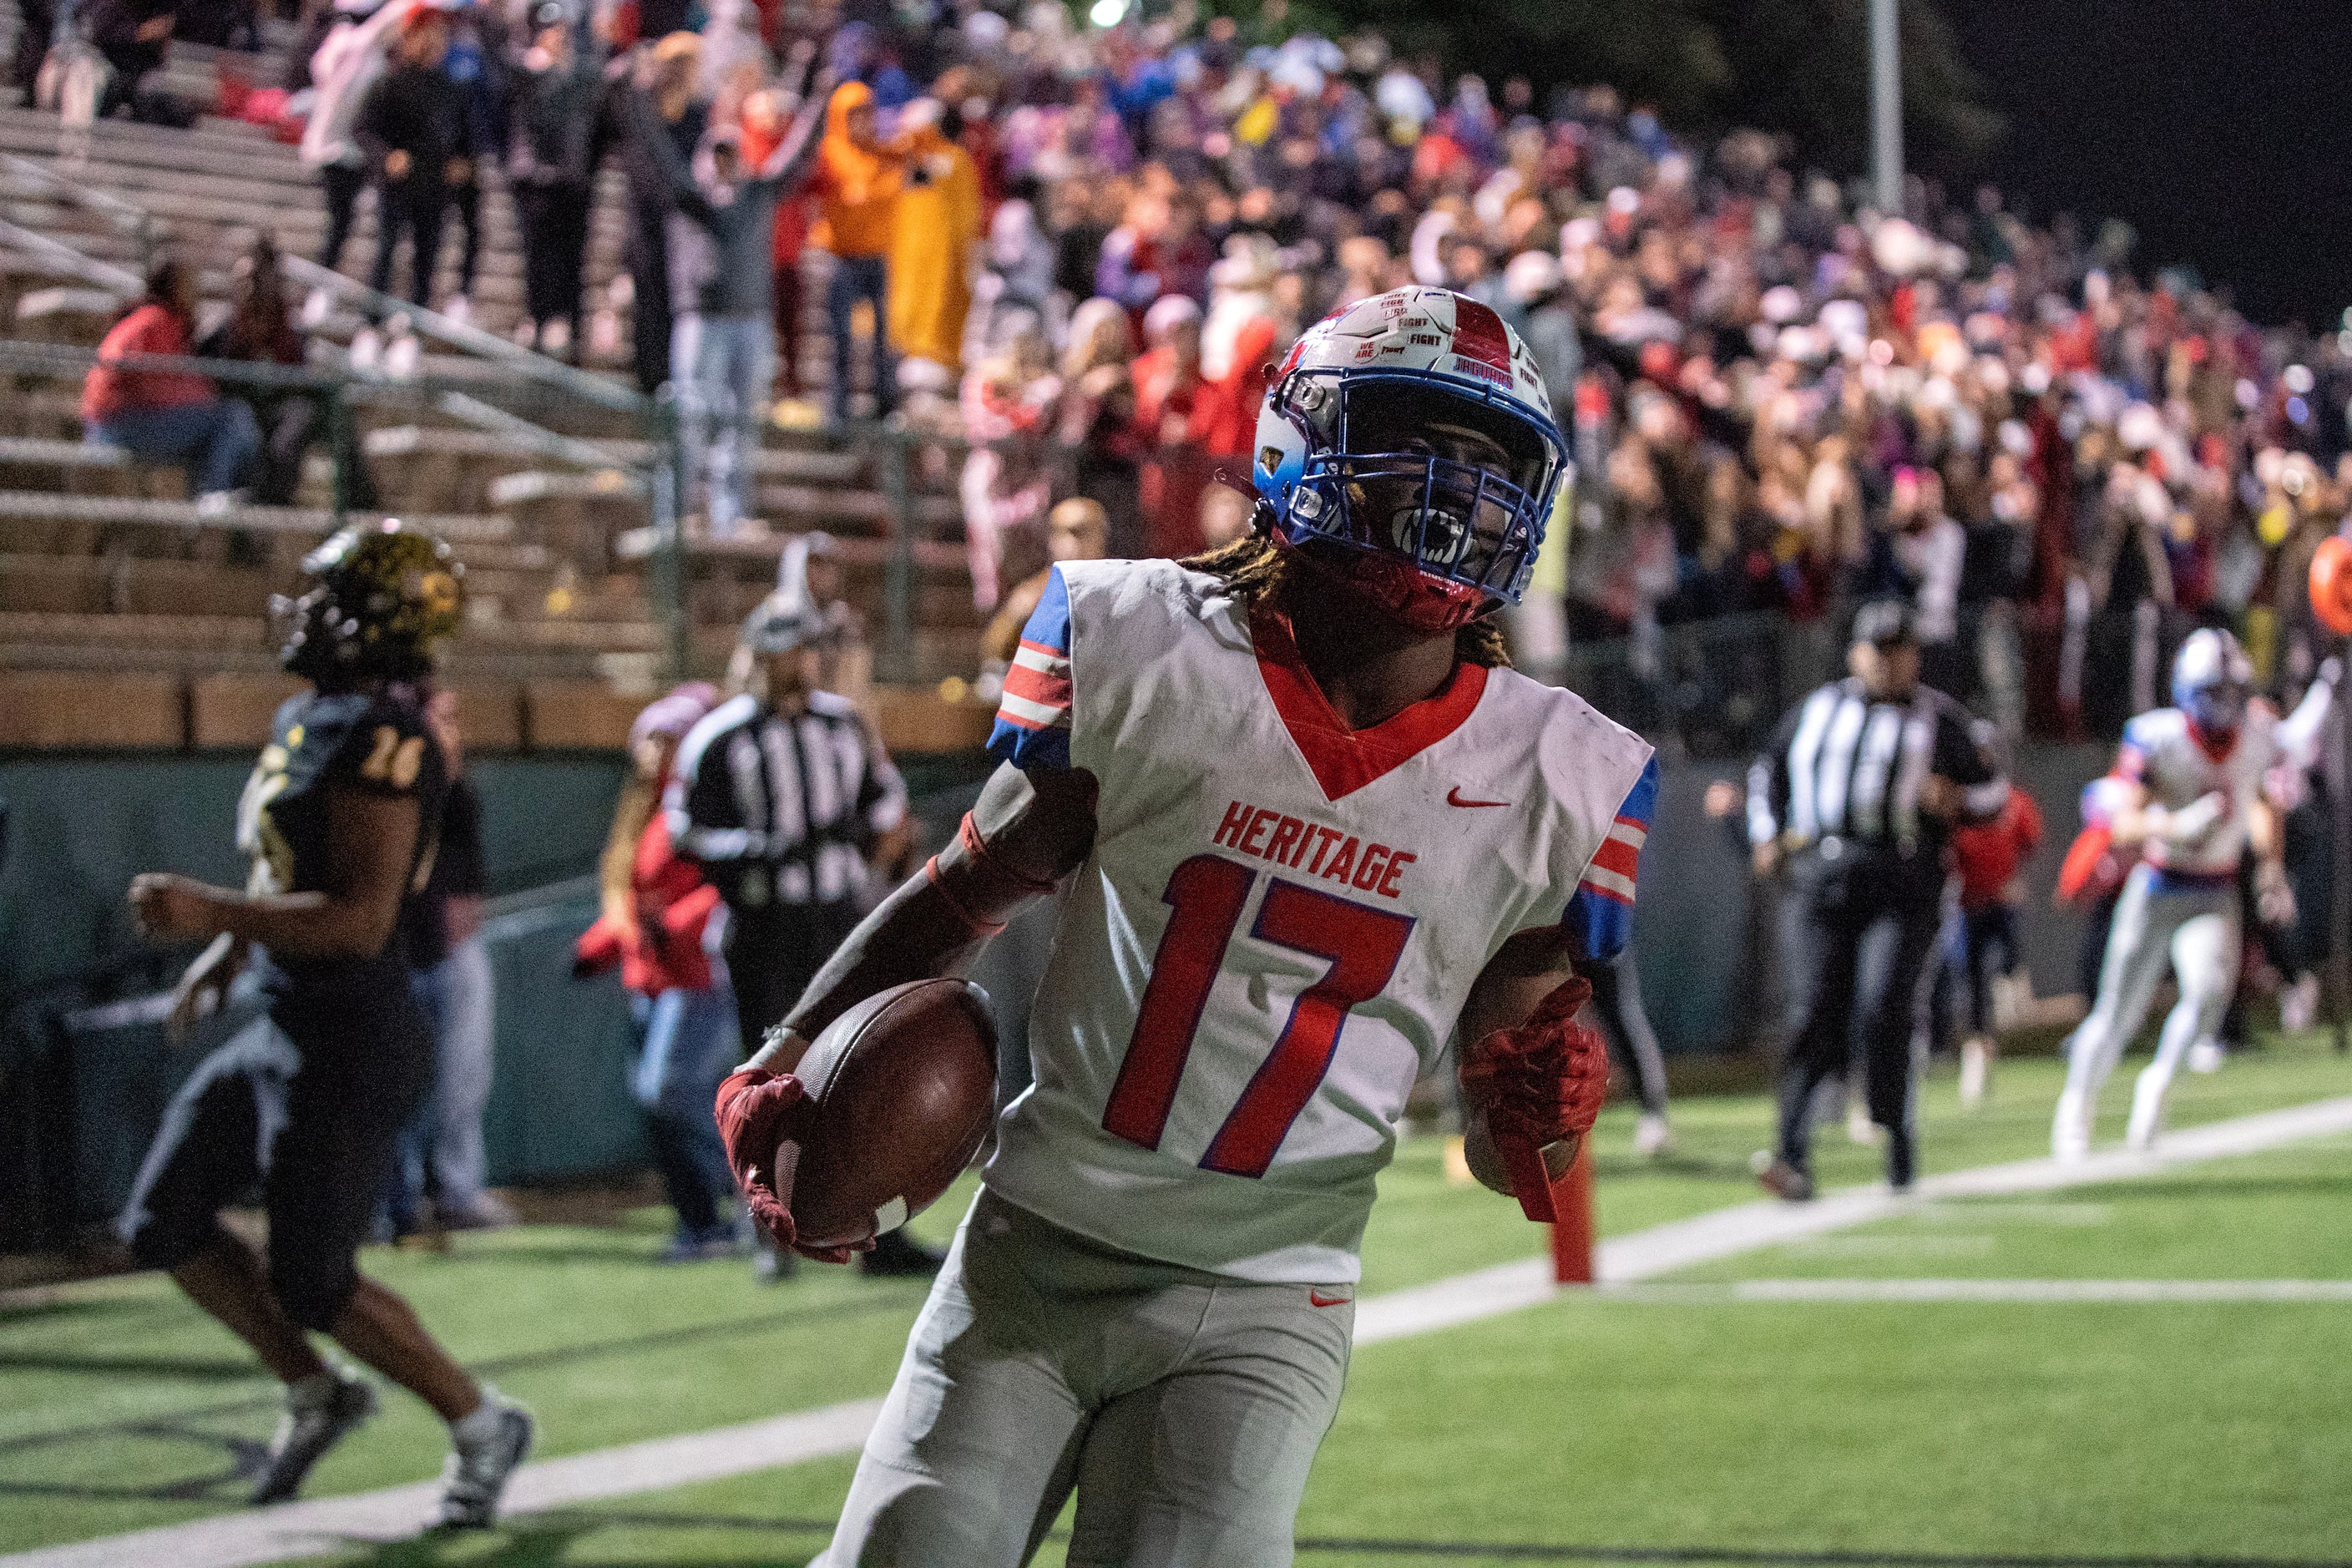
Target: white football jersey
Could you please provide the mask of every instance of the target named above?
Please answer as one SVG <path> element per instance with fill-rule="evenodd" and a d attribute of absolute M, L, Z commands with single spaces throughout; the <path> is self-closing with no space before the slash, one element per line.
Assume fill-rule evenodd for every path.
<path fill-rule="evenodd" d="M 1085 768 L 1100 783 L 1094 848 L 1062 892 L 1053 951 L 1030 1019 L 1035 1084 L 1004 1111 L 988 1185 L 1054 1223 L 1130 1253 L 1256 1281 L 1352 1282 L 1363 1226 L 1411 1085 L 1436 1064 L 1476 977 L 1513 932 L 1566 922 L 1587 956 L 1611 956 L 1628 937 L 1634 878 L 1656 791 L 1651 747 L 1575 697 L 1505 670 L 1462 666 L 1446 689 L 1368 731 L 1349 731 L 1306 671 L 1279 613 L 1236 604 L 1215 579 L 1167 562 L 1099 562 L 1057 567 L 1009 676 L 992 751 L 1026 769 Z"/>
<path fill-rule="evenodd" d="M 2159 709 L 2139 715 L 2126 724 L 2116 773 L 2146 787 L 2150 803 L 2177 812 L 2212 794 L 2221 796 L 2222 809 L 2211 826 L 2181 843 L 2151 837 L 2144 847 L 2145 858 L 2154 868 L 2177 879 L 2201 881 L 2234 879 L 2246 845 L 2251 810 L 2263 791 L 2265 773 L 2278 761 L 2278 717 L 2268 702 L 2252 700 L 2230 745 L 2217 753 L 2208 750 L 2179 708 Z"/>

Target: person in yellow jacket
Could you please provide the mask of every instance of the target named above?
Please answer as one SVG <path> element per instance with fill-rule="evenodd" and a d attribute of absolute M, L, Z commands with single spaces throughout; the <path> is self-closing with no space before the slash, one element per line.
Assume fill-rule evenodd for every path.
<path fill-rule="evenodd" d="M 828 103 L 825 131 L 814 184 L 821 216 L 812 240 L 836 258 L 825 298 L 832 344 L 831 418 L 837 424 L 848 419 L 852 319 L 856 303 L 866 300 L 873 311 L 872 372 L 877 417 L 890 412 L 896 389 L 888 343 L 887 269 L 904 174 L 904 157 L 877 140 L 873 93 L 863 82 L 848 81 L 835 89 Z"/>
<path fill-rule="evenodd" d="M 942 110 L 937 100 L 922 98 L 903 110 L 898 149 L 907 160 L 888 256 L 888 337 L 897 354 L 938 365 L 951 377 L 961 372 L 960 352 L 971 298 L 971 260 L 982 226 L 982 203 L 977 171 L 970 156 L 941 129 Z"/>

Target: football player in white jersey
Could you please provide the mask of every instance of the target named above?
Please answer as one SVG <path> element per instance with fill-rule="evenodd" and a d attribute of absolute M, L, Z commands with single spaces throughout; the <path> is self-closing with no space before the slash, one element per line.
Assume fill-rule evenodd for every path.
<path fill-rule="evenodd" d="M 1067 563 L 1056 568 L 1011 671 L 992 748 L 1003 762 L 953 843 L 864 922 L 751 1064 L 720 1089 L 720 1121 L 755 1213 L 787 1243 L 793 1231 L 765 1167 L 802 1095 L 790 1072 L 809 1037 L 883 986 L 955 971 L 1029 897 L 1058 899 L 1056 938 L 1031 1019 L 1035 1083 L 1004 1110 L 982 1189 L 919 1321 L 826 1553 L 830 1567 L 1008 1568 L 1025 1561 L 1075 1489 L 1074 1564 L 1262 1568 L 1291 1562 L 1295 1513 L 1314 1452 L 1335 1414 L 1349 1349 L 1361 1233 L 1410 1088 L 1458 1040 L 1474 1166 L 1493 1187 L 1528 1193 L 1560 1173 L 1606 1092 L 1605 1051 L 1572 1015 L 1590 991 L 1575 968 L 1622 948 L 1657 778 L 1648 746 L 1580 701 L 1510 671 L 1488 616 L 1518 595 L 1540 541 L 1564 447 L 1528 350 L 1484 304 L 1418 287 L 1364 300 L 1310 330 L 1281 366 L 1261 416 L 1253 465 L 1261 503 L 1252 536 L 1198 561 Z"/>
<path fill-rule="evenodd" d="M 2126 1141 L 2134 1150 L 2150 1147 L 2161 1130 L 2168 1085 L 2189 1046 L 2217 1029 L 2235 985 L 2241 946 L 2238 877 L 2242 856 L 2255 851 L 2257 901 L 2266 920 L 2289 919 L 2293 905 L 2283 865 L 2280 821 L 2264 792 L 2265 774 L 2315 726 L 2326 698 L 2297 710 L 2290 735 L 2270 705 L 2250 696 L 2252 667 L 2231 633 L 2206 627 L 2191 633 L 2177 654 L 2172 679 L 2173 707 L 2146 712 L 2127 723 L 2113 776 L 2111 834 L 2116 847 L 2138 846 L 2143 858 L 2128 876 L 2114 915 L 2092 1011 L 2067 1041 L 2068 1073 L 2053 1123 L 2053 1154 L 2060 1160 L 2080 1159 L 2089 1152 L 2099 1089 L 2139 1027 L 2168 967 L 2179 981 L 2179 999 L 2164 1023 L 2155 1058 L 2136 1084 Z"/>

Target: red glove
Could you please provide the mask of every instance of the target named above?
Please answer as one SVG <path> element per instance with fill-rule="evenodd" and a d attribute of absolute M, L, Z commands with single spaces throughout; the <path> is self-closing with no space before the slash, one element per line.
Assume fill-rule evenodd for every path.
<path fill-rule="evenodd" d="M 1545 1147 L 1589 1133 L 1608 1094 L 1609 1068 L 1605 1044 L 1597 1031 L 1575 1021 L 1574 1016 L 1591 996 L 1591 984 L 1581 978 L 1570 978 L 1547 994 L 1522 1026 L 1491 1032 L 1482 1039 L 1459 1071 L 1465 1094 L 1481 1113 L 1498 1151 L 1511 1165 L 1515 1188 L 1532 1218 L 1549 1218 L 1548 1197 L 1538 1214 L 1535 1187 L 1543 1187 L 1541 1162 L 1532 1158 Z"/>
<path fill-rule="evenodd" d="M 783 1192 L 778 1192 L 772 1167 L 787 1116 L 804 1098 L 804 1088 L 795 1076 L 747 1067 L 726 1079 L 718 1090 L 715 1105 L 717 1126 L 754 1225 L 778 1245 L 820 1261 L 845 1263 L 850 1260 L 852 1247 L 814 1248 L 799 1246 L 789 1205 L 789 1177 Z"/>

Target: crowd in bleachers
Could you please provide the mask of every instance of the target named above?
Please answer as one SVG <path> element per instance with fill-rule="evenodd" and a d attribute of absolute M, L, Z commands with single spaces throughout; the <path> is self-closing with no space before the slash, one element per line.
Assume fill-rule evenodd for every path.
<path fill-rule="evenodd" d="M 428 260 L 452 212 L 473 254 L 480 168 L 498 165 L 518 199 L 530 283 L 521 337 L 548 353 L 577 356 L 631 308 L 637 380 L 722 423 L 765 402 L 782 425 L 897 413 L 919 430 L 980 438 L 961 487 L 978 608 L 1045 559 L 1046 511 L 1072 493 L 1106 507 L 1113 552 L 1186 553 L 1240 528 L 1251 438 L 1267 367 L 1303 327 L 1340 304 L 1409 281 L 1448 285 L 1496 305 L 1534 346 L 1580 468 L 1516 637 L 1538 667 L 1566 646 L 1747 611 L 1809 618 L 1859 593 L 1916 595 L 1932 678 L 2021 724 L 2029 664 L 2056 670 L 2036 700 L 2058 726 L 2078 725 L 2087 693 L 2102 723 L 2155 698 L 2164 647 L 2199 620 L 2239 625 L 2266 674 L 2303 669 L 2302 563 L 2346 512 L 2347 359 L 2336 336 L 2257 330 L 2189 272 L 2133 273 L 2128 230 L 2030 222 L 1989 188 L 1963 197 L 1916 180 L 1898 217 L 1752 131 L 1693 142 L 1609 90 L 1454 79 L 1363 34 L 1338 42 L 1227 18 L 1087 26 L 1051 2 L 1010 16 L 969 1 L 864 18 L 790 0 L 462 5 L 335 0 L 297 51 L 291 99 L 332 213 L 325 259 L 339 260 L 361 187 L 379 190 L 377 283 L 389 286 L 402 235 Z M 593 171 L 611 158 L 628 172 L 627 280 L 607 299 L 580 297 Z M 736 441 L 706 439 L 708 526 L 724 534 L 746 510 Z M 802 363 L 803 246 L 819 252 L 831 375 Z"/>

